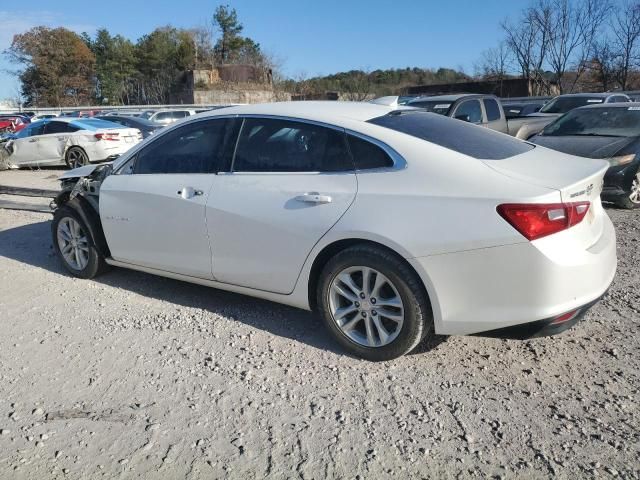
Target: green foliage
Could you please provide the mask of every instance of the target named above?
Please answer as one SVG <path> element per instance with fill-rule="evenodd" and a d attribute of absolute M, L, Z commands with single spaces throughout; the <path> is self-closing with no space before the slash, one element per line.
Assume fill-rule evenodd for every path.
<path fill-rule="evenodd" d="M 57 106 L 72 106 L 90 102 L 94 86 L 94 77 L 95 57 L 80 36 L 64 28 L 35 27 L 28 31 L 15 36 L 7 54 L 13 62 L 24 67 L 19 76 L 22 86 L 22 93 L 28 105 Z"/>
<path fill-rule="evenodd" d="M 214 47 L 214 54 L 217 62 L 221 64 L 236 63 L 255 63 L 261 56 L 260 45 L 251 39 L 241 35 L 244 27 L 238 20 L 236 10 L 231 8 L 227 5 L 222 5 L 217 7 L 213 17 L 213 26 L 219 31 L 221 35 Z"/>

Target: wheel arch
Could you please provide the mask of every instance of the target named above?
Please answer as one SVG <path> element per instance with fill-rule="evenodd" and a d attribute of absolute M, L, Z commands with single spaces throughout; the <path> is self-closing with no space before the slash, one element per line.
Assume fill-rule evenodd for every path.
<path fill-rule="evenodd" d="M 105 258 L 110 257 L 110 252 L 102 226 L 99 214 L 87 200 L 80 196 L 77 196 L 72 199 L 59 206 L 65 206 L 74 210 L 82 219 L 89 230 L 89 234 L 98 250 Z"/>
<path fill-rule="evenodd" d="M 310 310 L 317 311 L 317 297 L 316 292 L 319 280 L 322 270 L 329 260 L 340 252 L 355 245 L 369 245 L 384 250 L 397 258 L 416 274 L 424 291 L 436 323 L 439 319 L 439 311 L 436 311 L 438 303 L 435 291 L 426 272 L 418 272 L 413 264 L 409 261 L 395 249 L 378 241 L 362 238 L 353 237 L 336 240 L 324 246 L 314 258 L 310 268 L 307 283 L 307 294 Z"/>

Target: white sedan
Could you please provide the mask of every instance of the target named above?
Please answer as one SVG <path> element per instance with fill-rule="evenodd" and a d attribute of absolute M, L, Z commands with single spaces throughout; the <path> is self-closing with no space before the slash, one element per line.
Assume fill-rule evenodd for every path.
<path fill-rule="evenodd" d="M 52 227 L 54 246 L 66 269 L 80 278 L 90 278 L 114 265 L 249 295 L 320 312 L 331 334 L 348 352 L 372 360 L 389 360 L 409 352 L 423 339 L 434 334 L 487 334 L 519 337 L 555 333 L 575 323 L 608 288 L 616 271 L 615 231 L 599 200 L 607 162 L 573 157 L 442 116 L 411 109 L 394 110 L 382 105 L 341 102 L 295 102 L 233 107 L 197 115 L 164 130 L 110 165 L 85 167 L 65 173 Z"/>
<path fill-rule="evenodd" d="M 73 168 L 93 162 L 97 162 L 114 159 L 127 151 L 142 140 L 142 135 L 138 129 L 126 128 L 118 124 L 97 119 L 87 118 L 69 118 L 61 117 L 33 122 L 14 136 L 5 146 L 10 155 L 6 161 L 14 168 L 28 167 L 66 165 Z"/>

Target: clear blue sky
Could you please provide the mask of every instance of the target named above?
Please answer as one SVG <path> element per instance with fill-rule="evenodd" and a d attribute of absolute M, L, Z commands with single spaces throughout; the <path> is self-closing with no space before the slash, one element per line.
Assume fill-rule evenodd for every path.
<path fill-rule="evenodd" d="M 0 52 L 9 46 L 13 35 L 36 25 L 63 26 L 79 32 L 84 30 L 91 33 L 104 26 L 113 34 L 118 33 L 134 40 L 160 26 L 170 24 L 179 27 L 193 27 L 209 21 L 216 5 L 226 3 L 235 8 L 245 28 L 244 34 L 259 42 L 263 48 L 282 59 L 285 74 L 295 76 L 303 72 L 310 76 L 354 69 L 400 68 L 409 66 L 462 68 L 469 73 L 483 50 L 495 46 L 501 38 L 499 22 L 507 16 L 514 16 L 527 4 L 526 0 L 455 0 L 451 1 L 413 0 L 231 0 L 224 2 L 197 0 L 110 0 L 106 2 L 88 2 L 84 0 L 32 0 L 3 2 L 0 6 Z M 0 72 L 0 98 L 14 97 L 19 83 L 12 76 Z M 4 58 L 0 58 L 0 71 L 10 67 Z"/>

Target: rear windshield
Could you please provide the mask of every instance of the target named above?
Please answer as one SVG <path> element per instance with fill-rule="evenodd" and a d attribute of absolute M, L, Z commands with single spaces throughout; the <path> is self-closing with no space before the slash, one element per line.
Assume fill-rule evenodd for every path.
<path fill-rule="evenodd" d="M 478 159 L 499 160 L 507 158 L 527 152 L 536 147 L 532 145 L 489 129 L 439 115 L 424 112 L 408 110 L 404 111 L 396 111 L 386 115 L 369 120 L 368 122 L 413 136 L 452 150 Z"/>
<path fill-rule="evenodd" d="M 123 126 L 119 124 L 113 122 L 92 118 L 88 119 L 76 120 L 71 123 L 75 126 L 87 130 L 109 129 L 118 128 L 123 128 Z"/>

